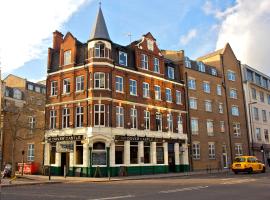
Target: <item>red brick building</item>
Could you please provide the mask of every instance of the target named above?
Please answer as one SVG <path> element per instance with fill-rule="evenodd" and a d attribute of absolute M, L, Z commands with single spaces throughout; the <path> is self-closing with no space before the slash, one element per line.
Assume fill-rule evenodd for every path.
<path fill-rule="evenodd" d="M 64 169 L 68 169 L 68 175 L 95 176 L 148 174 L 185 171 L 189 168 L 186 127 L 185 96 L 183 78 L 180 73 L 180 65 L 164 57 L 151 33 L 142 36 L 140 40 L 132 42 L 129 46 L 122 46 L 111 41 L 101 9 L 100 8 L 89 39 L 85 44 L 79 41 L 70 33 L 64 35 L 57 31 L 53 33 L 53 47 L 48 50 L 48 64 L 46 118 L 45 166 L 51 165 L 52 172 L 59 175 L 64 174 Z"/>

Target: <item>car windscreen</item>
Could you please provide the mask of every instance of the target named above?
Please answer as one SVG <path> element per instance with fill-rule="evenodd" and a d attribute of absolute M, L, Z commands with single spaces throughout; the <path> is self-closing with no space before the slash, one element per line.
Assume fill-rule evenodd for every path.
<path fill-rule="evenodd" d="M 245 162 L 245 158 L 239 157 L 238 157 L 234 159 L 234 162 Z"/>

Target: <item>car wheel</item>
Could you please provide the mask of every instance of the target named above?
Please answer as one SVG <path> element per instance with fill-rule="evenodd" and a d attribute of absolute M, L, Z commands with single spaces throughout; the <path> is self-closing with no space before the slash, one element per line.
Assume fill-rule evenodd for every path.
<path fill-rule="evenodd" d="M 248 172 L 250 175 L 253 171 L 253 169 L 251 168 L 250 169 L 249 167 Z"/>
<path fill-rule="evenodd" d="M 267 172 L 266 171 L 266 168 L 264 166 L 262 172 L 263 173 Z"/>

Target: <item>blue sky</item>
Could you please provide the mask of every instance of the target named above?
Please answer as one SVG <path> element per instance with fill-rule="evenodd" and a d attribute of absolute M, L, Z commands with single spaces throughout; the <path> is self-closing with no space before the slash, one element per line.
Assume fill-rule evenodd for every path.
<path fill-rule="evenodd" d="M 156 39 L 158 44 L 161 49 L 185 50 L 186 55 L 194 59 L 209 52 L 214 51 L 219 44 L 222 48 L 228 40 L 233 37 L 228 34 L 224 36 L 222 29 L 229 23 L 225 23 L 234 15 L 246 11 L 244 0 L 194 0 L 190 1 L 184 0 L 172 0 L 168 1 L 160 0 L 147 1 L 143 0 L 102 0 L 102 8 L 110 36 L 112 41 L 126 46 L 129 42 L 128 32 L 132 34 L 132 41 L 138 39 L 147 32 L 151 32 Z M 52 32 L 56 29 L 65 34 L 69 31 L 79 40 L 83 43 L 87 41 L 98 10 L 98 0 L 78 0 L 79 3 L 73 0 L 62 1 L 62 3 L 72 4 L 72 11 L 68 13 L 69 6 L 67 5 L 66 11 L 59 11 L 59 13 L 63 12 L 63 19 L 51 26 L 50 22 L 46 23 L 46 16 L 44 16 L 45 20 L 43 28 L 45 29 L 47 24 L 46 34 L 36 44 L 29 47 L 32 48 L 33 56 L 29 56 L 10 70 L 4 70 L 4 76 L 11 73 L 24 77 L 30 80 L 39 80 L 46 77 L 47 54 L 47 48 L 51 46 Z M 31 29 L 26 35 L 31 37 Z M 34 28 L 40 25 L 33 22 Z M 6 51 L 3 47 L 0 52 Z M 48 6 L 48 12 L 52 9 Z M 46 12 L 40 14 L 46 15 Z M 3 68 L 8 66 L 1 66 Z M 266 15 L 269 16 L 267 11 Z"/>

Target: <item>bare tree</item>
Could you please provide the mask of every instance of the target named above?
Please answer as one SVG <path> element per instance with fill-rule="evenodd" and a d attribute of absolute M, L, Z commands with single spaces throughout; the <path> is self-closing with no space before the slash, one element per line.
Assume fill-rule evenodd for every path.
<path fill-rule="evenodd" d="M 9 132 L 10 134 L 9 138 L 11 141 L 11 157 L 12 173 L 12 177 L 13 175 L 14 177 L 16 168 L 15 163 L 15 155 L 17 151 L 16 146 L 17 142 L 23 142 L 32 138 L 36 137 L 40 137 L 40 142 L 42 142 L 44 137 L 44 133 L 45 127 L 41 125 L 43 123 L 39 123 L 38 127 L 36 123 L 34 124 L 30 124 L 28 118 L 29 116 L 33 116 L 39 112 L 43 112 L 40 110 L 38 110 L 34 108 L 33 107 L 28 101 L 25 101 L 19 105 L 14 105 L 3 102 L 6 105 L 1 105 L 3 106 L 4 124 L 4 137 L 6 137 L 5 133 Z M 29 132 L 33 132 L 30 135 Z"/>

